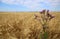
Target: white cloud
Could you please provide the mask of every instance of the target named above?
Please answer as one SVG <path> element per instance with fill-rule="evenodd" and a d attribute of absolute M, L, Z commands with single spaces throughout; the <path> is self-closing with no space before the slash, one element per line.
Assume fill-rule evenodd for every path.
<path fill-rule="evenodd" d="M 52 5 L 50 6 L 55 6 L 60 5 L 59 2 L 60 4 L 60 0 L 47 0 L 47 2 L 45 3 Z"/>
<path fill-rule="evenodd" d="M 1 0 L 1 2 L 8 4 L 13 4 L 26 6 L 26 7 L 31 8 L 33 9 L 38 7 L 43 8 L 42 6 L 43 4 L 41 3 L 44 3 L 49 6 L 55 7 L 59 5 L 60 5 L 59 2 L 60 4 L 60 0 Z"/>

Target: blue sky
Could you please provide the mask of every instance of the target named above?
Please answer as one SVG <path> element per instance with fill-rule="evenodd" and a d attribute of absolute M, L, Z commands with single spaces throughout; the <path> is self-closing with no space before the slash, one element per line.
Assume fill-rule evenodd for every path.
<path fill-rule="evenodd" d="M 0 11 L 39 11 L 44 9 L 48 9 L 52 11 L 60 11 L 60 0 L 0 0 Z"/>

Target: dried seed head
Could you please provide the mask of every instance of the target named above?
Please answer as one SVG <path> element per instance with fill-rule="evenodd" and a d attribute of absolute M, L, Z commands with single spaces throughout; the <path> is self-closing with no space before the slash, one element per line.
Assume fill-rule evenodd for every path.
<path fill-rule="evenodd" d="M 35 19 L 38 17 L 35 13 L 34 17 L 35 15 Z"/>
<path fill-rule="evenodd" d="M 36 19 L 39 21 L 41 21 L 41 19 L 39 18 Z"/>
<path fill-rule="evenodd" d="M 33 19 L 36 19 L 40 21 L 41 21 L 41 20 L 38 15 L 35 14 L 34 16 L 36 17 Z"/>

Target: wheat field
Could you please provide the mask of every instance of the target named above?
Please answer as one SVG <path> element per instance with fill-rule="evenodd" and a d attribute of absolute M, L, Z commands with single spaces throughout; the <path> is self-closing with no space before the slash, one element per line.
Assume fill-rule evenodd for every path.
<path fill-rule="evenodd" d="M 0 12 L 0 39 L 40 39 L 40 32 L 44 32 L 42 31 L 42 27 L 39 21 L 35 19 L 33 18 L 35 18 L 34 14 L 37 14 L 39 17 L 39 12 Z M 55 18 L 54 18 L 50 21 L 48 25 L 49 25 L 49 29 L 50 33 L 49 34 L 49 38 L 47 39 L 60 39 L 60 12 L 50 12 L 51 14 L 55 16 Z"/>

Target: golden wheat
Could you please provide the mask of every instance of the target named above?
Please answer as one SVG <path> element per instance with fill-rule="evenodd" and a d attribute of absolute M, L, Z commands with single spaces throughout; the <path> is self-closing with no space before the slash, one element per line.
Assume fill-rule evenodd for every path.
<path fill-rule="evenodd" d="M 17 13 L 11 12 L 1 12 L 0 15 L 0 39 L 41 39 L 39 38 L 40 36 L 39 37 L 40 32 L 44 32 L 42 31 L 42 27 L 40 23 L 40 22 L 35 19 L 34 18 L 34 14 L 37 14 L 39 17 L 39 12 L 15 12 Z M 52 12 L 51 14 L 55 15 L 55 18 L 50 21 L 49 24 L 49 28 L 50 34 L 49 39 L 60 39 L 60 12 Z"/>

